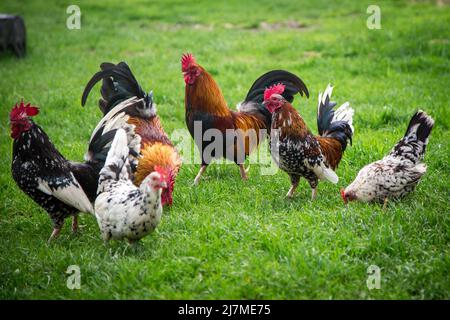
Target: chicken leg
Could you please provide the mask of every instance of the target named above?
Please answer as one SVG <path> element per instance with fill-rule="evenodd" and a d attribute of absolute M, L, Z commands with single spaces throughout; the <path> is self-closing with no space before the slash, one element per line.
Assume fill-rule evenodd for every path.
<path fill-rule="evenodd" d="M 48 243 L 51 243 L 53 239 L 56 239 L 59 235 L 61 231 L 61 227 L 57 227 L 59 228 L 54 228 L 50 237 L 48 240 Z"/>
<path fill-rule="evenodd" d="M 197 186 L 199 183 L 201 177 L 205 170 L 206 170 L 207 166 L 208 165 L 202 165 L 197 175 L 194 180 L 194 186 Z"/>
<path fill-rule="evenodd" d="M 73 233 L 77 233 L 78 231 L 78 217 L 76 214 L 74 217 L 73 215 L 72 226 L 72 231 Z"/>
<path fill-rule="evenodd" d="M 295 175 L 292 175 L 290 176 L 291 180 L 291 187 L 288 192 L 286 196 L 286 197 L 291 199 L 292 198 L 295 191 L 299 183 L 300 179 L 300 177 Z"/>
<path fill-rule="evenodd" d="M 244 180 L 248 180 L 248 178 L 247 173 L 249 172 L 249 168 L 245 169 L 244 164 L 239 164 L 241 178 Z"/>
<path fill-rule="evenodd" d="M 316 199 L 317 195 L 317 188 L 313 188 L 312 191 L 311 195 L 311 199 L 312 201 Z"/>

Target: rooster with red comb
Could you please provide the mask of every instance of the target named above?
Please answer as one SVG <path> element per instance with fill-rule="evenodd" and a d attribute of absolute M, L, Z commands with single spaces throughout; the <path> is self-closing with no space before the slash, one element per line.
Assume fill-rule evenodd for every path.
<path fill-rule="evenodd" d="M 230 110 L 219 86 L 210 74 L 200 65 L 196 61 L 192 54 L 184 54 L 181 59 L 181 67 L 185 84 L 185 118 L 187 126 L 198 147 L 201 154 L 201 167 L 194 181 L 195 185 L 199 183 L 200 178 L 213 158 L 223 157 L 234 162 L 239 166 L 242 179 L 247 180 L 247 171 L 244 167 L 245 158 L 255 149 L 260 142 L 260 133 L 270 130 L 271 117 L 270 113 L 263 105 L 265 88 L 277 83 L 282 83 L 286 86 L 282 95 L 285 100 L 292 102 L 297 93 L 309 95 L 306 86 L 300 78 L 290 72 L 282 70 L 275 70 L 265 73 L 255 81 L 249 90 L 243 102 L 239 103 L 237 112 Z M 208 130 L 213 130 L 222 134 L 219 140 L 223 141 L 222 151 L 209 154 L 205 153 L 213 142 L 203 138 Z M 241 135 L 237 134 L 235 139 L 227 139 L 226 134 L 230 131 L 244 133 Z M 256 139 L 256 144 L 249 137 L 253 132 Z M 202 137 L 196 140 L 195 137 Z"/>
<path fill-rule="evenodd" d="M 104 162 L 99 155 L 105 152 L 105 146 L 98 143 L 98 136 L 93 140 L 89 150 L 94 158 L 83 163 L 72 162 L 63 157 L 50 140 L 46 133 L 31 118 L 37 115 L 40 111 L 37 107 L 22 102 L 15 105 L 10 113 L 11 136 L 13 140 L 12 165 L 12 176 L 19 188 L 47 212 L 53 223 L 53 231 L 50 237 L 49 241 L 58 236 L 67 217 L 73 216 L 72 230 L 76 233 L 78 226 L 77 217 L 79 212 L 87 212 L 93 214 L 93 204 L 96 196 L 99 172 L 103 166 Z M 139 152 L 139 149 L 133 151 Z"/>
<path fill-rule="evenodd" d="M 271 125 L 270 144 L 272 156 L 279 167 L 289 175 L 291 182 L 291 187 L 286 196 L 292 198 L 302 176 L 306 178 L 312 189 L 312 199 L 316 198 L 318 180 L 327 180 L 333 183 L 338 183 L 338 177 L 334 171 L 337 167 L 347 146 L 347 142 L 351 141 L 353 133 L 352 120 L 354 112 L 347 101 L 335 111 L 333 109 L 336 103 L 330 101 L 333 88 L 329 85 L 323 94 L 319 94 L 318 113 L 317 119 L 319 136 L 313 135 L 298 112 L 294 108 L 283 96 L 286 86 L 280 83 L 266 89 L 264 93 L 264 105 L 271 114 Z"/>

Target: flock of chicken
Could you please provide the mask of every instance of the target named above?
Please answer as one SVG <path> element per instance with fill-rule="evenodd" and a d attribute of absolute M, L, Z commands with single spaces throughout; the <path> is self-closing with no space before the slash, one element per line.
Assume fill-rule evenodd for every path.
<path fill-rule="evenodd" d="M 152 92 L 146 93 L 140 86 L 125 62 L 117 64 L 104 63 L 88 83 L 82 95 L 82 106 L 86 103 L 88 95 L 97 82 L 102 81 L 100 107 L 103 117 L 92 132 L 84 162 L 79 163 L 66 160 L 50 141 L 47 135 L 31 118 L 39 113 L 39 108 L 22 102 L 15 105 L 10 113 L 11 135 L 13 139 L 12 175 L 19 188 L 49 213 L 54 228 L 49 241 L 58 236 L 66 218 L 73 216 L 72 229 L 75 233 L 78 227 L 77 216 L 80 211 L 95 215 L 104 240 L 125 239 L 132 243 L 152 232 L 160 222 L 164 205 L 171 205 L 175 181 L 181 165 L 181 158 L 165 132 L 157 115 Z M 247 180 L 247 171 L 244 165 L 246 158 L 267 135 L 273 159 L 278 166 L 290 176 L 291 186 L 286 197 L 292 197 L 302 176 L 312 188 L 312 198 L 316 198 L 318 181 L 327 180 L 335 184 L 339 181 L 335 171 L 349 142 L 352 143 L 354 111 L 347 102 L 335 110 L 336 103 L 331 101 L 332 87 L 328 86 L 323 94 L 319 94 L 317 122 L 319 135 L 313 135 L 292 103 L 296 94 L 309 97 L 308 89 L 302 80 L 292 73 L 282 70 L 275 70 L 265 73 L 255 81 L 237 111 L 230 110 L 218 85 L 209 73 L 197 63 L 191 54 L 184 54 L 180 62 L 185 84 L 185 120 L 190 133 L 200 150 L 201 166 L 193 184 L 198 184 L 204 171 L 214 158 L 225 157 L 239 166 L 242 179 Z M 427 169 L 422 162 L 434 120 L 422 111 L 418 111 L 411 119 L 405 135 L 383 159 L 370 164 L 361 169 L 356 178 L 341 194 L 345 203 L 353 200 L 386 202 L 390 198 L 399 198 L 413 190 Z M 205 139 L 195 139 L 196 124 L 200 124 L 201 137 L 211 128 L 225 135 L 230 130 L 246 132 L 255 131 L 257 139 L 254 143 L 245 135 L 231 140 L 223 139 L 223 152 L 214 152 L 209 157 L 205 151 L 212 142 Z"/>

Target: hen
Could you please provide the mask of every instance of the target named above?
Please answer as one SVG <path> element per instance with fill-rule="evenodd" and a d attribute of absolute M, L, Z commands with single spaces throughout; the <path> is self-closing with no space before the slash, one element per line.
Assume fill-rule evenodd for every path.
<path fill-rule="evenodd" d="M 420 179 L 426 171 L 426 165 L 422 162 L 430 133 L 434 125 L 434 120 L 424 112 L 420 110 L 413 115 L 411 120 L 404 136 L 383 159 L 367 165 L 360 170 L 356 178 L 346 189 L 341 191 L 341 196 L 345 202 L 356 200 L 366 202 L 374 201 L 386 203 L 388 198 L 399 198 L 414 190 Z"/>
<path fill-rule="evenodd" d="M 172 205 L 174 185 L 181 163 L 181 158 L 164 130 L 156 113 L 156 106 L 153 101 L 153 92 L 146 94 L 138 83 L 125 61 L 116 65 L 109 63 L 101 63 L 101 70 L 94 75 L 87 84 L 82 97 L 82 105 L 85 105 L 89 92 L 98 81 L 103 80 L 101 91 L 102 97 L 99 102 L 99 106 L 103 113 L 104 117 L 92 134 L 92 139 L 100 140 L 103 145 L 109 146 L 114 136 L 116 130 L 125 124 L 132 124 L 135 128 L 135 133 L 141 137 L 141 156 L 138 161 L 137 166 L 132 162 L 133 182 L 138 186 L 148 175 L 154 171 L 156 166 L 163 168 L 168 171 L 168 186 L 162 193 L 163 204 Z M 106 157 L 106 153 L 102 153 L 102 157 Z M 92 158 L 89 153 L 86 158 Z M 116 122 L 118 118 L 122 119 Z"/>
<path fill-rule="evenodd" d="M 285 90 L 284 84 L 278 84 L 264 90 L 264 104 L 272 115 L 270 143 L 272 157 L 278 166 L 289 175 L 291 182 L 291 187 L 286 197 L 292 197 L 299 183 L 301 177 L 305 178 L 312 189 L 312 199 L 316 198 L 318 180 L 327 180 L 333 183 L 338 183 L 338 177 L 334 171 L 337 167 L 347 146 L 347 141 L 352 141 L 353 129 L 352 125 L 353 109 L 349 107 L 349 102 L 345 103 L 335 111 L 333 109 L 336 103 L 330 101 L 332 90 L 330 84 L 323 94 L 319 94 L 318 113 L 317 119 L 319 136 L 313 135 L 298 112 L 293 107 L 282 95 Z"/>
<path fill-rule="evenodd" d="M 287 86 L 282 96 L 288 101 L 293 101 L 293 96 L 298 93 L 309 97 L 308 91 L 302 80 L 293 74 L 282 70 L 273 70 L 263 75 L 253 83 L 244 101 L 239 104 L 237 112 L 230 110 L 219 87 L 211 75 L 201 66 L 195 60 L 191 54 L 184 54 L 181 60 L 181 65 L 185 83 L 185 119 L 189 131 L 201 153 L 201 167 L 193 183 L 198 184 L 201 176 L 214 158 L 225 158 L 236 163 L 240 168 L 241 179 L 247 180 L 247 173 L 243 164 L 246 158 L 258 145 L 270 129 L 271 118 L 270 114 L 262 104 L 264 89 L 273 84 L 281 82 Z M 211 141 L 206 137 L 211 133 L 218 133 L 218 139 L 223 142 Z M 222 148 L 210 148 L 217 143 Z M 230 134 L 236 135 L 230 138 Z"/>
<path fill-rule="evenodd" d="M 161 192 L 161 188 L 167 188 L 166 176 L 162 169 L 158 168 L 150 174 L 141 182 L 139 187 L 135 186 L 130 179 L 130 175 L 131 169 L 128 156 L 129 152 L 127 144 L 127 133 L 122 129 L 117 129 L 115 136 L 107 156 L 104 168 L 100 171 L 98 194 L 95 204 L 95 213 L 104 241 L 112 239 L 118 240 L 126 239 L 131 243 L 137 241 L 154 230 L 159 223 L 162 215 Z M 140 136 L 136 135 L 134 139 L 140 140 Z M 137 145 L 139 140 L 131 144 Z"/>

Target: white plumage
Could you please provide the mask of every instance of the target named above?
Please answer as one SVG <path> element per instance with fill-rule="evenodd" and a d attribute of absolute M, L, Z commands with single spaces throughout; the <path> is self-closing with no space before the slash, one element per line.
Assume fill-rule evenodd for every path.
<path fill-rule="evenodd" d="M 360 170 L 356 178 L 346 189 L 342 191 L 342 196 L 345 201 L 357 200 L 365 202 L 376 201 L 382 202 L 390 198 L 398 198 L 403 196 L 414 190 L 420 179 L 426 171 L 426 165 L 422 162 L 429 136 L 433 127 L 434 123 L 433 119 L 424 112 L 419 110 L 412 118 L 404 136 L 393 148 L 390 153 L 380 160 L 367 165 Z"/>
<path fill-rule="evenodd" d="M 100 173 L 98 192 L 99 194 L 95 202 L 95 214 L 104 240 L 117 239 L 126 239 L 131 242 L 137 241 L 154 230 L 159 223 L 162 215 L 161 194 L 161 188 L 166 187 L 165 177 L 162 172 L 153 172 L 145 178 L 139 187 L 134 186 L 129 176 L 131 171 L 128 157 L 129 153 L 127 134 L 124 129 L 118 129 L 115 136 L 108 154 L 104 167 Z"/>
<path fill-rule="evenodd" d="M 66 174 L 68 174 L 70 178 L 60 178 L 61 185 L 55 185 L 51 187 L 48 182 L 41 178 L 37 178 L 38 185 L 37 188 L 38 190 L 54 197 L 66 204 L 75 208 L 81 212 L 86 212 L 94 215 L 94 210 L 92 205 L 88 198 L 76 179 L 72 172 Z"/>

